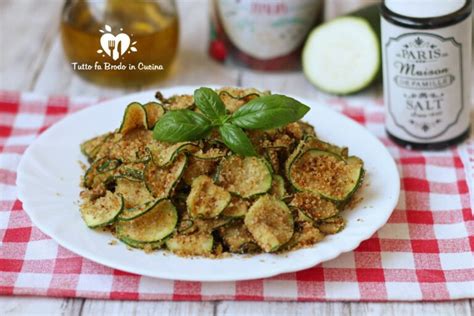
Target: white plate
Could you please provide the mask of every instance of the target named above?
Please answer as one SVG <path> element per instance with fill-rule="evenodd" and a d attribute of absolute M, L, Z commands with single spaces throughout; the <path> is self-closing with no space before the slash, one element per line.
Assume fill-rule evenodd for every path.
<path fill-rule="evenodd" d="M 154 99 L 154 91 L 149 91 L 123 97 L 96 105 L 70 115 L 48 129 L 28 148 L 23 156 L 18 169 L 17 184 L 22 205 L 36 226 L 64 247 L 82 256 L 107 266 L 137 274 L 168 279 L 202 281 L 225 281 L 261 278 L 304 269 L 334 258 L 340 254 L 355 249 L 362 241 L 367 239 L 386 223 L 397 202 L 399 194 L 399 176 L 395 163 L 382 143 L 361 126 L 327 107 L 310 100 L 298 99 L 312 108 L 305 119 L 315 126 L 319 136 L 328 141 L 350 147 L 350 152 L 364 159 L 367 175 L 367 185 L 363 189 L 363 200 L 355 209 L 343 213 L 348 225 L 342 232 L 328 237 L 311 248 L 294 251 L 284 255 L 264 254 L 251 257 L 235 256 L 223 259 L 183 258 L 161 251 L 149 255 L 137 250 L 129 251 L 122 243 L 112 246 L 108 244 L 112 239 L 111 234 L 97 232 L 86 227 L 81 218 L 78 206 L 80 188 L 78 183 L 83 172 L 78 162 L 85 161 L 78 144 L 89 138 L 117 128 L 120 124 L 125 106 L 131 101 L 146 102 Z M 191 93 L 195 87 L 178 87 L 162 90 L 164 95 Z"/>

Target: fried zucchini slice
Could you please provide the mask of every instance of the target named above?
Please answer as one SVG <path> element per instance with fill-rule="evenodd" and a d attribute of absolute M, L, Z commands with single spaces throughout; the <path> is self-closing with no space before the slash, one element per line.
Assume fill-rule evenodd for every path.
<path fill-rule="evenodd" d="M 125 135 L 131 131 L 137 129 L 148 129 L 147 118 L 147 114 L 144 108 L 139 102 L 134 102 L 129 104 L 125 110 L 122 122 L 118 132 Z"/>
<path fill-rule="evenodd" d="M 238 89 L 231 87 L 225 87 L 216 91 L 223 102 L 227 110 L 232 113 L 239 109 L 240 107 L 253 99 L 263 95 L 270 95 L 269 91 L 263 91 L 263 92 L 253 88 L 243 89 Z"/>
<path fill-rule="evenodd" d="M 348 148 L 346 147 L 340 147 L 323 141 L 317 138 L 312 136 L 309 136 L 305 138 L 304 143 L 304 149 L 318 149 L 322 151 L 327 151 L 333 153 L 342 157 L 345 159 L 348 158 Z"/>
<path fill-rule="evenodd" d="M 316 243 L 322 240 L 325 236 L 319 229 L 315 227 L 309 222 L 301 222 L 298 223 L 294 233 L 290 241 L 284 246 L 284 250 L 290 250 L 296 248 L 302 248 L 314 245 Z"/>
<path fill-rule="evenodd" d="M 230 223 L 232 219 L 230 218 L 218 217 L 220 218 L 210 218 L 212 219 L 198 218 L 194 219 L 194 226 L 196 227 L 196 231 L 210 233 L 217 229 L 221 227 L 223 227 Z"/>
<path fill-rule="evenodd" d="M 118 136 L 113 145 L 107 152 L 107 156 L 113 158 L 118 159 L 124 163 L 142 163 L 148 161 L 150 158 L 150 153 L 146 149 L 145 145 L 152 141 L 152 132 L 148 130 L 142 129 L 137 129 L 130 131 L 123 135 L 121 134 L 117 134 Z"/>
<path fill-rule="evenodd" d="M 301 211 L 306 215 L 315 221 L 326 219 L 337 215 L 339 211 L 335 203 L 309 191 L 299 192 L 294 195 L 293 199 L 290 204 L 290 206 L 294 207 Z"/>
<path fill-rule="evenodd" d="M 192 109 L 195 107 L 193 95 L 174 95 L 164 101 L 167 108 L 171 110 Z"/>
<path fill-rule="evenodd" d="M 216 218 L 227 206 L 231 200 L 231 196 L 229 192 L 219 186 L 215 185 L 212 179 L 205 174 L 194 179 L 192 183 L 191 190 L 186 201 L 189 214 L 194 218 L 198 217 L 205 218 Z"/>
<path fill-rule="evenodd" d="M 204 233 L 212 233 L 213 231 L 230 223 L 232 219 L 223 217 L 223 218 L 204 219 L 202 218 L 193 218 L 186 212 L 181 219 L 178 226 L 177 230 L 179 234 L 193 234 L 197 232 Z"/>
<path fill-rule="evenodd" d="M 273 177 L 271 189 L 270 189 L 269 193 L 279 199 L 283 199 L 286 195 L 285 182 L 282 176 L 278 175 L 274 175 Z"/>
<path fill-rule="evenodd" d="M 118 238 L 127 245 L 134 248 L 142 249 L 146 252 L 150 252 L 156 249 L 162 248 L 165 242 L 165 240 L 161 240 L 156 242 L 139 242 L 122 236 Z"/>
<path fill-rule="evenodd" d="M 117 217 L 122 211 L 124 207 L 124 201 L 123 197 L 119 194 L 113 193 L 107 190 L 105 196 L 92 200 L 86 200 L 80 207 L 81 216 L 88 227 L 93 228 L 101 227 L 106 226 L 114 222 Z"/>
<path fill-rule="evenodd" d="M 127 209 L 134 208 L 152 200 L 154 200 L 154 198 L 149 191 L 144 183 L 145 182 L 134 181 L 124 178 L 117 178 L 116 181 L 115 192 L 122 194 L 124 198 L 125 202 L 125 208 Z"/>
<path fill-rule="evenodd" d="M 242 253 L 251 252 L 251 250 L 255 250 L 259 249 L 259 248 L 255 240 L 242 221 L 238 221 L 226 226 L 219 229 L 219 233 L 225 245 L 226 245 L 230 252 L 235 253 Z M 248 247 L 253 243 L 254 247 Z"/>
<path fill-rule="evenodd" d="M 197 227 L 195 224 L 195 219 L 191 218 L 187 212 L 183 212 L 178 224 L 177 228 L 177 232 L 180 234 L 191 234 L 197 231 Z"/>
<path fill-rule="evenodd" d="M 266 148 L 264 152 L 265 157 L 268 161 L 270 164 L 274 173 L 279 173 L 281 168 L 279 153 L 279 151 L 282 149 L 270 148 Z"/>
<path fill-rule="evenodd" d="M 304 125 L 299 122 L 293 122 L 283 127 L 283 131 L 289 136 L 294 139 L 299 140 L 303 139 L 308 133 Z M 312 132 L 314 133 L 314 129 Z"/>
<path fill-rule="evenodd" d="M 294 187 L 300 191 L 309 191 L 323 196 L 331 200 L 339 202 L 345 201 L 358 189 L 363 177 L 363 165 L 361 160 L 357 158 L 351 158 L 346 161 L 340 156 L 330 152 L 314 149 L 310 149 L 297 157 L 290 165 L 289 170 L 288 177 Z"/>
<path fill-rule="evenodd" d="M 172 163 L 179 154 L 185 152 L 191 152 L 199 150 L 198 144 L 191 142 L 181 142 L 173 144 L 154 140 L 146 146 L 147 150 L 150 154 L 155 164 L 159 166 L 166 166 Z"/>
<path fill-rule="evenodd" d="M 192 256 L 207 255 L 211 254 L 213 249 L 214 243 L 214 239 L 212 235 L 207 233 L 196 233 L 191 235 L 181 235 L 179 234 L 172 237 L 166 241 L 166 245 L 169 250 L 180 255 L 187 256 Z"/>
<path fill-rule="evenodd" d="M 268 194 L 257 199 L 247 212 L 244 222 L 247 228 L 254 238 L 259 246 L 266 252 L 273 252 L 279 249 L 284 244 L 290 240 L 293 234 L 294 226 L 294 221 L 291 212 L 286 204 L 282 201 Z"/>
<path fill-rule="evenodd" d="M 118 217 L 119 221 L 125 221 L 132 220 L 143 215 L 144 214 L 153 209 L 153 207 L 163 199 L 151 199 L 153 200 L 149 200 L 130 208 L 126 208 L 122 211 Z"/>
<path fill-rule="evenodd" d="M 121 240 L 124 239 L 134 242 L 147 243 L 161 241 L 172 233 L 177 225 L 178 217 L 176 209 L 170 200 L 165 199 L 155 204 L 153 208 L 144 214 L 132 220 L 126 221 L 119 221 L 116 225 L 116 229 L 117 235 Z"/>
<path fill-rule="evenodd" d="M 280 132 L 275 132 L 275 135 L 270 135 L 266 134 L 269 138 L 270 139 L 265 139 L 261 141 L 261 147 L 267 149 L 281 149 L 279 150 L 287 149 L 291 147 L 292 147 L 295 142 L 296 141 L 289 136 Z"/>
<path fill-rule="evenodd" d="M 249 201 L 243 199 L 236 196 L 232 196 L 232 198 L 229 204 L 224 210 L 221 214 L 221 216 L 228 218 L 243 218 L 247 212 L 249 207 Z"/>
<path fill-rule="evenodd" d="M 188 157 L 188 163 L 183 175 L 183 179 L 186 184 L 190 186 L 192 185 L 193 180 L 197 177 L 201 175 L 212 175 L 215 171 L 217 166 L 217 162 L 213 160 L 209 159 L 201 159 L 197 158 L 193 155 Z"/>
<path fill-rule="evenodd" d="M 152 130 L 154 127 L 157 121 L 164 115 L 165 111 L 164 109 L 159 103 L 155 102 L 149 102 L 142 106 L 145 110 L 147 119 L 147 125 L 148 129 Z"/>
<path fill-rule="evenodd" d="M 228 191 L 244 198 L 248 198 L 256 195 L 265 193 L 270 190 L 272 183 L 272 177 L 271 168 L 265 159 L 256 157 L 241 157 L 236 155 L 232 155 L 223 159 L 219 165 L 217 179 L 218 184 Z"/>
<path fill-rule="evenodd" d="M 155 164 L 151 161 L 147 163 L 144 173 L 145 182 L 146 186 L 155 198 L 167 198 L 170 194 L 179 181 L 182 175 L 186 165 L 187 159 L 186 155 L 179 155 L 176 159 L 171 165 L 164 167 L 160 167 Z"/>
<path fill-rule="evenodd" d="M 91 139 L 87 140 L 80 145 L 80 149 L 83 154 L 90 160 L 94 160 L 102 145 L 107 139 L 107 138 L 111 136 L 111 133 L 105 133 L 105 134 L 97 136 Z"/>
<path fill-rule="evenodd" d="M 201 150 L 197 151 L 192 154 L 195 158 L 202 160 L 217 160 L 224 157 L 228 154 L 228 150 L 224 148 L 219 148 L 215 147 L 217 148 L 212 148 L 205 151 Z"/>
<path fill-rule="evenodd" d="M 300 210 L 296 209 L 296 213 L 295 220 L 297 222 L 307 222 L 313 224 L 314 222 L 315 221 Z"/>
<path fill-rule="evenodd" d="M 285 163 L 285 169 L 288 175 L 290 166 L 294 161 L 295 159 L 303 153 L 311 149 L 317 149 L 322 151 L 326 151 L 332 153 L 345 159 L 348 157 L 348 147 L 339 147 L 335 145 L 322 141 L 314 136 L 305 136 L 298 144 L 298 145 L 291 154 L 288 158 Z"/>
<path fill-rule="evenodd" d="M 144 181 L 144 163 L 139 163 L 137 164 L 123 164 L 117 169 L 116 173 L 116 177 L 118 177 L 126 179 L 131 181 L 140 182 Z"/>
<path fill-rule="evenodd" d="M 84 187 L 89 188 L 95 188 L 100 185 L 103 184 L 114 175 L 116 169 L 120 166 L 121 162 L 116 159 L 111 159 L 104 157 L 93 162 L 86 172 L 83 180 Z"/>
<path fill-rule="evenodd" d="M 319 230 L 325 234 L 335 234 L 341 231 L 345 226 L 345 219 L 338 215 L 333 217 L 332 217 L 325 220 L 318 225 Z"/>

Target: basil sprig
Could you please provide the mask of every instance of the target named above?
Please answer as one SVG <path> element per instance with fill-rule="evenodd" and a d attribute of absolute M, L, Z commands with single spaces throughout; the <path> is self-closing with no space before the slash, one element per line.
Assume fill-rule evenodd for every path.
<path fill-rule="evenodd" d="M 227 112 L 224 104 L 217 93 L 209 88 L 202 87 L 194 91 L 194 102 L 201 113 L 185 109 L 169 111 L 155 125 L 153 134 L 155 139 L 173 143 L 177 142 L 198 140 L 206 137 L 213 128 L 217 128 L 224 143 L 234 152 L 243 156 L 255 156 L 256 152 L 244 129 L 271 129 L 281 127 L 300 119 L 309 111 L 309 107 L 292 98 L 282 95 L 272 95 L 255 98 L 241 107 L 230 116 Z"/>
<path fill-rule="evenodd" d="M 225 144 L 229 148 L 234 152 L 239 154 L 243 156 L 255 156 L 257 155 L 250 140 L 245 133 L 241 128 L 232 124 L 226 123 L 219 127 L 219 131 L 222 139 Z"/>
<path fill-rule="evenodd" d="M 310 108 L 305 105 L 292 98 L 282 95 L 275 94 L 273 95 L 263 96 L 252 100 L 237 110 L 231 117 L 230 122 L 242 128 L 249 129 L 271 129 L 281 127 L 298 120 L 304 116 Z"/>
<path fill-rule="evenodd" d="M 187 110 L 168 111 L 157 123 L 154 128 L 153 133 L 154 138 L 158 140 L 173 143 L 185 141 L 189 141 L 202 139 L 211 129 L 211 122 L 203 115 L 199 113 Z"/>
<path fill-rule="evenodd" d="M 194 100 L 196 105 L 201 112 L 212 122 L 216 124 L 222 123 L 223 119 L 225 118 L 226 112 L 225 106 L 221 99 L 215 91 L 209 88 L 202 87 L 194 91 Z"/>

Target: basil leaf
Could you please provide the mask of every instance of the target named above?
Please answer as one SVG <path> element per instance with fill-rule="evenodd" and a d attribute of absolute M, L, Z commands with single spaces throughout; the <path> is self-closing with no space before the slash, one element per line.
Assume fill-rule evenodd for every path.
<path fill-rule="evenodd" d="M 230 121 L 232 123 L 242 128 L 249 129 L 270 129 L 277 128 L 296 121 L 300 119 L 309 111 L 309 107 L 292 98 L 282 95 L 278 95 L 263 96 L 252 100 L 234 112 Z"/>
<path fill-rule="evenodd" d="M 208 119 L 201 114 L 188 110 L 176 110 L 167 112 L 156 124 L 153 131 L 153 137 L 159 141 L 172 142 L 176 142 L 198 140 L 204 137 L 207 132 L 211 129 L 211 125 Z"/>
<path fill-rule="evenodd" d="M 196 105 L 203 114 L 213 123 L 221 125 L 221 123 L 226 113 L 225 105 L 224 104 L 217 93 L 212 89 L 204 87 L 194 90 L 194 101 Z"/>
<path fill-rule="evenodd" d="M 242 129 L 234 125 L 227 123 L 219 127 L 219 131 L 222 139 L 226 146 L 232 150 L 233 152 L 242 156 L 255 156 L 257 155 L 249 138 Z"/>

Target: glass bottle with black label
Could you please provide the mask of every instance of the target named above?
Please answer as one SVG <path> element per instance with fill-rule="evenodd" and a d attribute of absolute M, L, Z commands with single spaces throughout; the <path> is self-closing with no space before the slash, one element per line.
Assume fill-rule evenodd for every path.
<path fill-rule="evenodd" d="M 386 109 L 386 129 L 390 138 L 399 144 L 416 149 L 440 149 L 457 143 L 463 140 L 469 135 L 471 98 L 471 84 L 472 0 L 385 0 L 381 9 L 381 20 L 384 86 L 384 98 Z"/>

